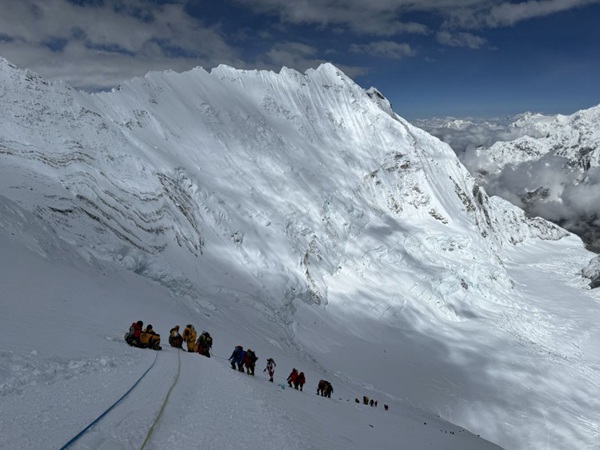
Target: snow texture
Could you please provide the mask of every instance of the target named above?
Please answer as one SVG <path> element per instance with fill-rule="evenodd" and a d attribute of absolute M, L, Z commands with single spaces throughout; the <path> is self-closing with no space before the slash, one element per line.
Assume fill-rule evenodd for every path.
<path fill-rule="evenodd" d="M 45 80 L 0 59 L 0 271 L 3 290 L 0 319 L 3 347 L 0 362 L 0 448 L 59 448 L 115 402 L 152 366 L 139 385 L 72 448 L 128 449 L 141 447 L 151 429 L 146 448 L 171 448 L 362 449 L 366 448 L 463 449 L 593 449 L 600 436 L 599 292 L 588 289 L 582 270 L 593 256 L 576 236 L 540 218 L 530 218 L 507 201 L 486 195 L 446 144 L 396 116 L 377 90 L 364 91 L 330 63 L 303 74 L 283 68 L 281 72 L 241 71 L 224 66 L 211 70 L 152 73 L 126 83 L 114 92 L 90 95 Z M 215 341 L 211 359 L 173 349 L 165 343 L 170 327 L 190 323 L 211 333 Z M 162 352 L 127 347 L 122 336 L 132 322 L 141 319 L 162 333 Z M 235 345 L 254 348 L 259 358 L 255 377 L 232 370 L 226 361 Z M 294 366 L 307 374 L 304 392 L 288 388 L 284 380 Z M 314 394 L 320 378 L 333 382 L 334 394 L 330 400 Z M 277 362 L 275 383 L 269 383 L 262 370 L 268 356 Z M 378 401 L 377 408 L 355 403 L 365 395 Z"/>

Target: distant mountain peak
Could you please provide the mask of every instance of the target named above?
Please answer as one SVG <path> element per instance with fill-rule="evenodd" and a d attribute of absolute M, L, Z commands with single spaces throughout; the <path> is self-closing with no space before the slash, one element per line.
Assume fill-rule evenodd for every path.
<path fill-rule="evenodd" d="M 419 125 L 449 143 L 474 176 L 493 194 L 506 198 L 532 215 L 546 218 L 580 236 L 591 251 L 600 252 L 600 227 L 597 219 L 600 215 L 597 199 L 600 188 L 597 173 L 600 168 L 600 104 L 568 115 L 545 115 L 529 112 L 500 121 L 464 123 L 464 126 L 456 126 L 456 120 L 419 121 Z"/>

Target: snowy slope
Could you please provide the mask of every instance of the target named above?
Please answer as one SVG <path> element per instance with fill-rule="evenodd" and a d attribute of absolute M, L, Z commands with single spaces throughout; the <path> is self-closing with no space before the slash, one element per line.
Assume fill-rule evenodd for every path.
<path fill-rule="evenodd" d="M 187 303 L 172 298 L 168 291 L 135 274 L 97 262 L 93 267 L 82 261 L 69 247 L 61 244 L 38 218 L 3 198 L 0 202 L 0 272 L 2 276 L 3 295 L 0 331 L 2 337 L 0 399 L 0 449 L 36 449 L 61 448 L 99 417 L 138 381 L 138 385 L 115 407 L 68 448 L 83 449 L 140 449 L 186 448 L 235 449 L 241 444 L 250 449 L 330 449 L 397 448 L 399 443 L 410 449 L 497 449 L 495 445 L 426 412 L 387 398 L 390 410 L 355 404 L 353 396 L 369 392 L 337 380 L 331 400 L 316 396 L 314 387 L 322 374 L 313 363 L 284 350 L 279 343 L 282 337 L 259 309 L 220 297 L 219 309 L 198 311 Z M 192 322 L 200 329 L 209 329 L 214 338 L 213 357 L 209 359 L 165 346 L 161 352 L 131 348 L 121 338 L 130 318 L 144 318 L 165 335 L 172 324 Z M 256 377 L 230 370 L 226 360 L 233 346 L 240 342 L 253 347 L 259 355 Z M 303 393 L 288 388 L 284 381 L 293 365 L 306 372 L 308 381 Z M 268 355 L 277 361 L 275 383 L 271 384 L 261 370 Z M 29 250 L 21 244 L 34 242 L 44 246 L 44 257 L 37 248 Z"/>
<path fill-rule="evenodd" d="M 0 190 L 4 207 L 2 232 L 10 244 L 69 265 L 78 259 L 97 268 L 98 281 L 90 275 L 89 286 L 115 279 L 127 280 L 118 300 L 106 301 L 100 289 L 61 283 L 55 289 L 95 293 L 74 312 L 59 293 L 38 320 L 53 319 L 62 329 L 51 335 L 53 340 L 69 339 L 63 318 L 80 319 L 92 311 L 79 330 L 112 328 L 112 333 L 95 334 L 80 351 L 94 355 L 97 367 L 125 364 L 135 352 L 119 342 L 123 330 L 139 316 L 165 334 L 172 324 L 190 321 L 218 336 L 220 356 L 226 357 L 236 343 L 257 347 L 259 355 L 270 354 L 287 370 L 302 365 L 313 384 L 323 376 L 342 388 L 342 402 L 369 394 L 411 417 L 400 420 L 407 431 L 413 414 L 438 415 L 507 448 L 591 448 L 598 436 L 598 358 L 591 345 L 598 336 L 598 294 L 587 290 L 580 272 L 592 256 L 575 236 L 541 219 L 528 219 L 521 210 L 498 198 L 489 196 L 476 184 L 448 146 L 396 116 L 376 91 L 365 92 L 330 64 L 303 75 L 285 68 L 280 72 L 239 71 L 223 66 L 208 72 L 200 68 L 184 73 L 153 73 L 126 83 L 115 92 L 91 95 L 53 84 L 2 61 L 0 66 L 3 106 L 0 110 Z M 29 311 L 11 307 L 5 328 L 14 350 L 4 368 L 15 385 L 17 368 L 28 367 L 29 352 L 18 350 L 18 330 Z M 31 367 L 48 367 L 61 353 L 51 345 Z M 130 282 L 123 268 L 154 282 L 156 293 Z M 15 298 L 43 302 L 24 283 L 14 285 Z M 5 395 L 15 402 L 23 401 L 23 392 L 9 389 Z M 356 429 L 350 417 L 339 425 L 342 434 Z M 343 442 L 363 449 L 358 432 Z M 111 360 L 109 346 L 118 345 L 120 353 Z M 116 377 L 124 371 L 107 369 L 107 377 Z M 73 422 L 70 412 L 58 422 Z"/>

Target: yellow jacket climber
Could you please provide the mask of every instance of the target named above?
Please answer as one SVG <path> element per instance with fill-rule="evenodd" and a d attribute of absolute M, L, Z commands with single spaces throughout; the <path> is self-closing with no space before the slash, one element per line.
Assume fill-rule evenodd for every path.
<path fill-rule="evenodd" d="M 188 351 L 189 352 L 193 352 L 197 336 L 197 332 L 192 324 L 188 324 L 185 328 L 182 335 L 183 339 L 186 343 Z"/>
<path fill-rule="evenodd" d="M 145 347 L 157 350 L 161 350 L 160 341 L 160 335 L 156 333 L 153 329 L 152 325 L 147 325 L 146 329 L 141 332 L 140 337 L 140 343 Z"/>

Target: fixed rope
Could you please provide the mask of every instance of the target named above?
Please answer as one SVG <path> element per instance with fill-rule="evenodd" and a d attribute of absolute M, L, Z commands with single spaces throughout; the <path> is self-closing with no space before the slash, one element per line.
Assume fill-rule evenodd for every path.
<path fill-rule="evenodd" d="M 180 353 L 182 353 L 178 351 L 178 364 L 177 373 L 175 378 L 171 386 L 155 419 L 151 426 L 141 447 L 140 446 L 140 450 L 144 449 L 152 434 L 154 430 L 155 426 L 160 418 L 164 410 L 172 391 L 178 380 L 180 373 L 180 368 L 181 364 Z"/>
<path fill-rule="evenodd" d="M 140 382 L 152 368 L 156 362 L 158 356 L 158 352 L 156 352 L 155 358 L 150 366 L 131 387 L 128 391 L 124 393 L 121 397 L 106 410 L 93 421 L 70 440 L 66 444 L 59 449 L 61 450 L 66 449 L 75 442 L 86 432 L 103 418 L 107 414 L 129 394 Z"/>

